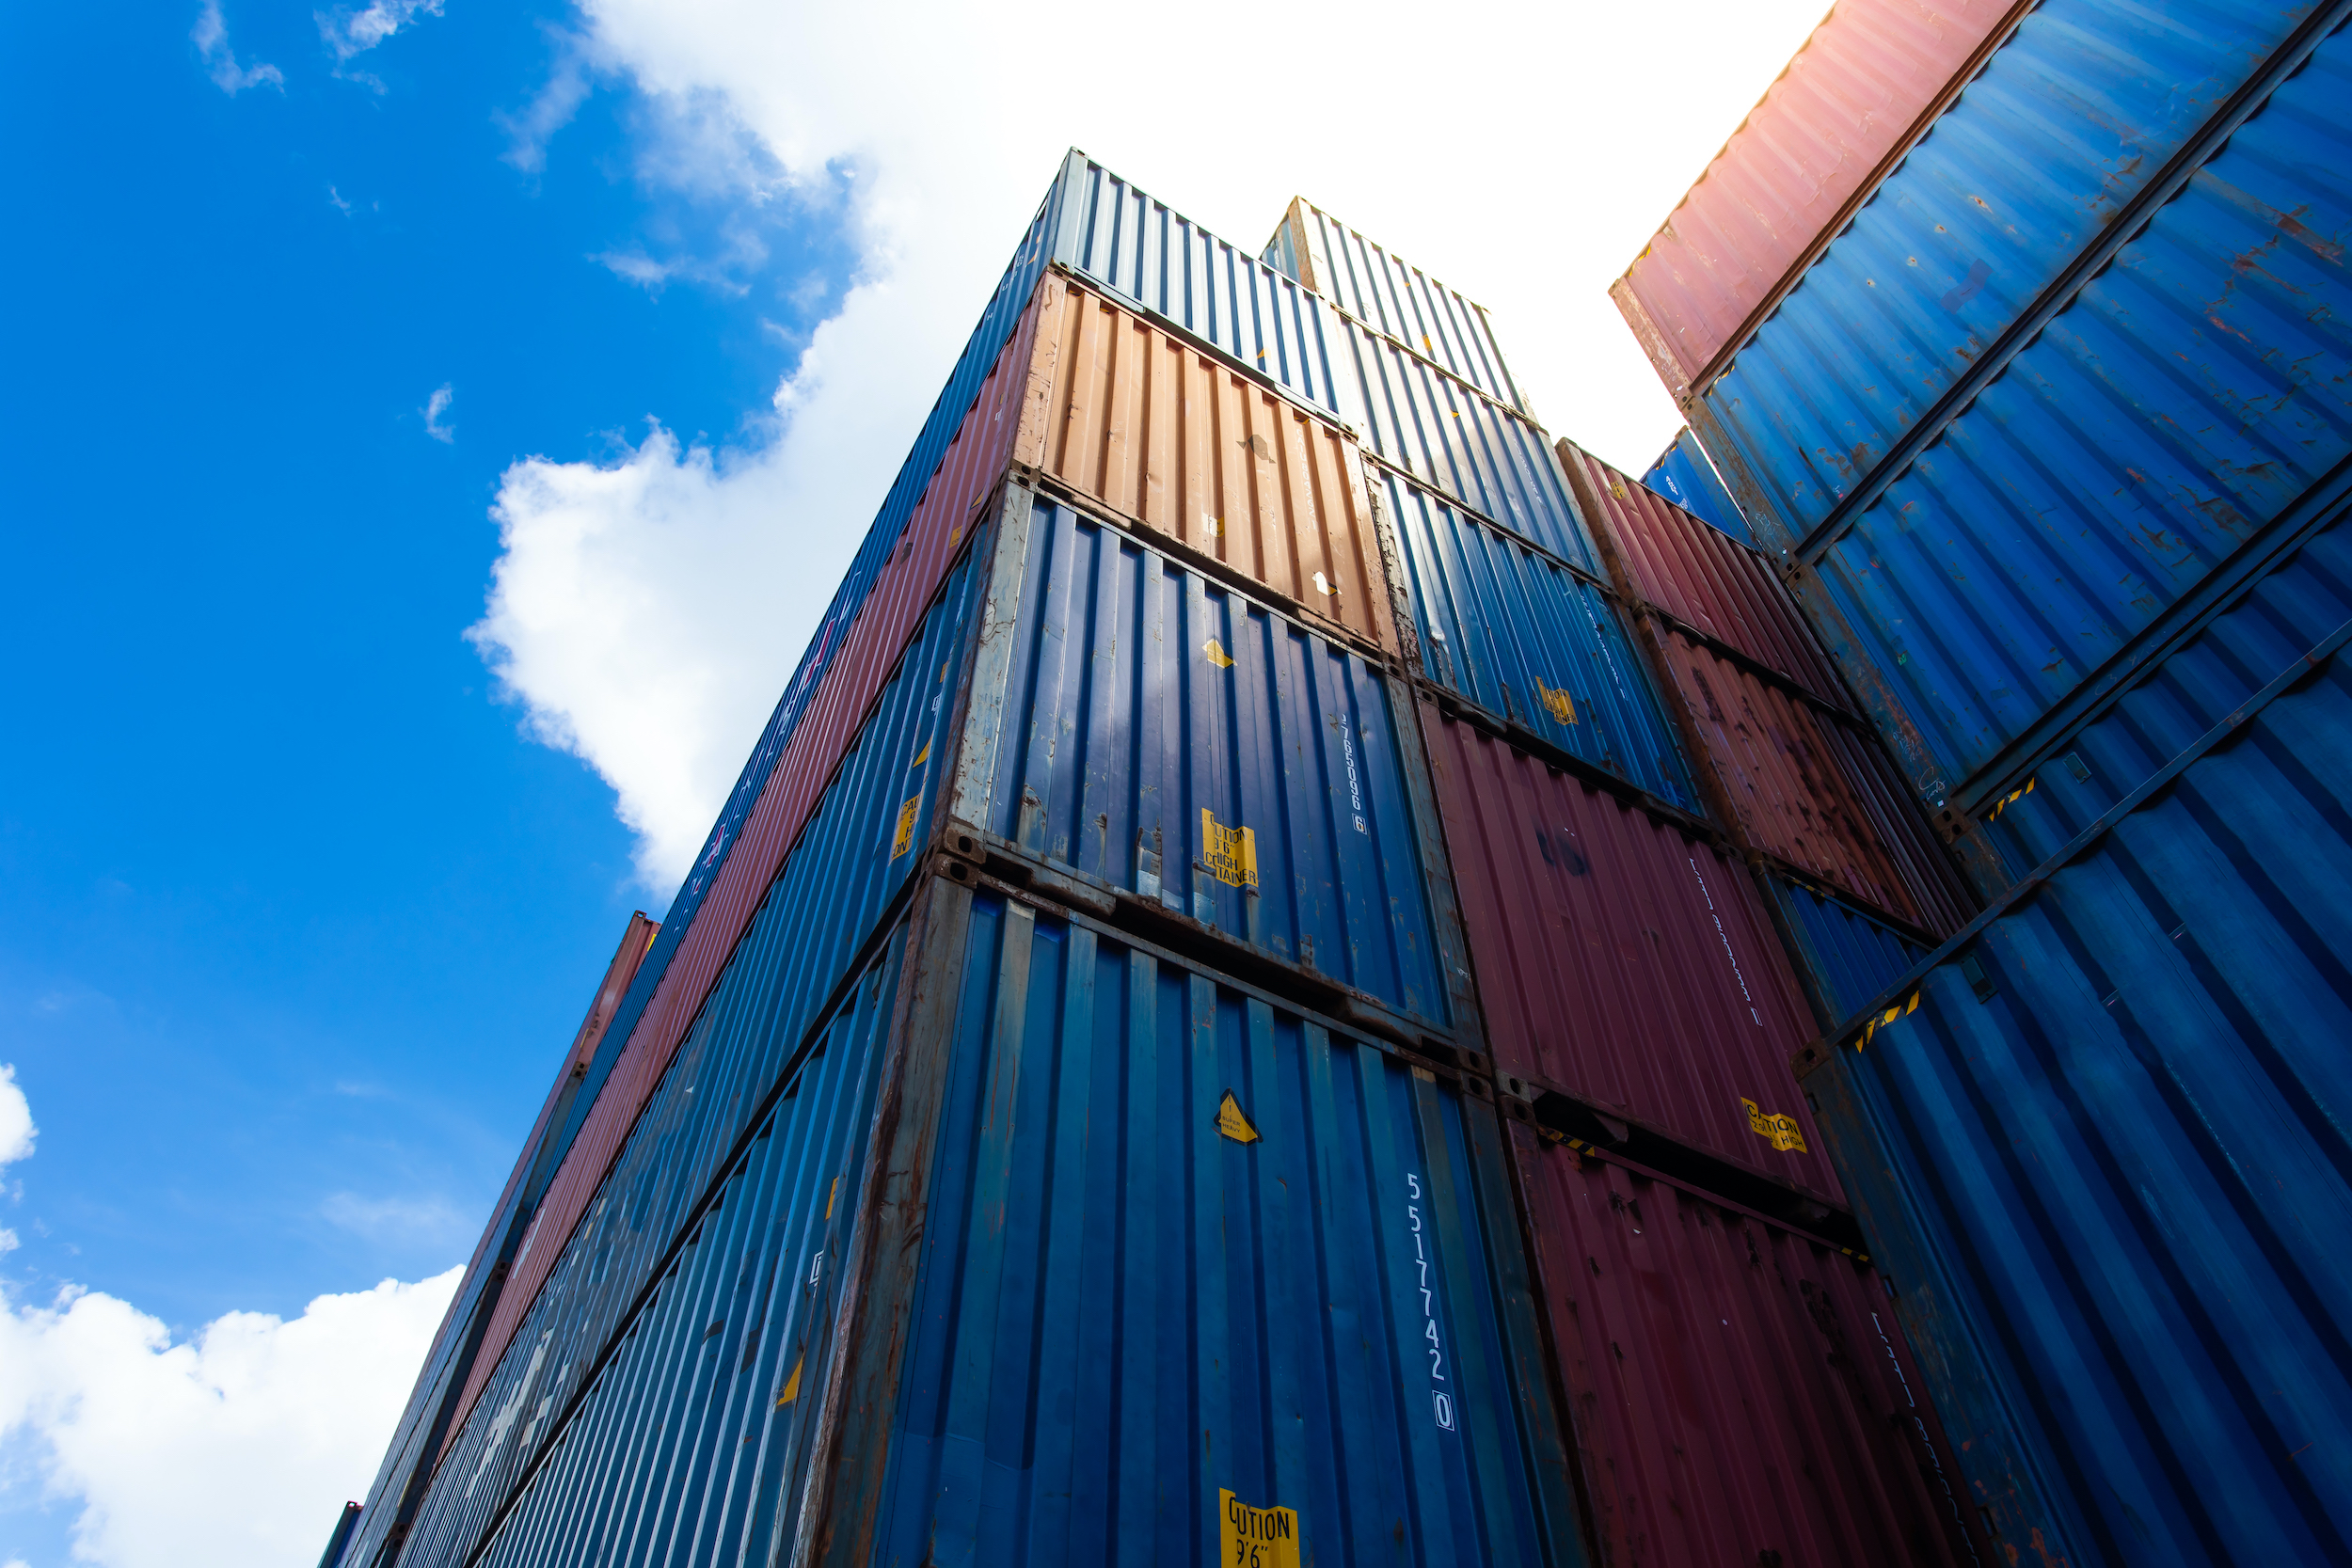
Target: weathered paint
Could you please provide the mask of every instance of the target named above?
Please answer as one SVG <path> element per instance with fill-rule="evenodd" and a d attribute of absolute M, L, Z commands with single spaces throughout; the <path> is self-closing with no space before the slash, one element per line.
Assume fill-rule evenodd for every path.
<path fill-rule="evenodd" d="M 1397 345 L 1343 319 L 1334 356 L 1342 367 L 1350 417 L 1361 422 L 1366 447 L 1384 462 L 1585 571 L 1600 570 L 1583 520 L 1543 432 L 1527 420 Z"/>
<path fill-rule="evenodd" d="M 1488 311 L 1301 198 L 1295 198 L 1262 254 L 1263 261 L 1337 303 L 1342 311 L 1533 420 L 1536 416 L 1509 373 L 1494 334 Z"/>
<path fill-rule="evenodd" d="M 1809 874 L 1922 930 L 1945 936 L 1965 922 L 1975 910 L 1935 834 L 1869 736 L 1846 720 L 1792 694 L 1676 627 L 1646 626 L 1692 743 L 1697 767 L 1710 770 L 1742 845 Z"/>
<path fill-rule="evenodd" d="M 1057 189 L 1066 194 L 1057 214 L 1052 258 L 1196 337 L 1309 404 L 1346 418 L 1350 410 L 1333 378 L 1335 345 L 1328 341 L 1336 314 L 1311 289 L 1216 236 L 1073 149 Z"/>
<path fill-rule="evenodd" d="M 1623 592 L 1787 680 L 1827 705 L 1855 712 L 1842 678 L 1767 558 L 1720 532 L 1564 437 L 1557 450 Z"/>
<path fill-rule="evenodd" d="M 2345 8 L 2239 5 L 2179 15 L 2110 7 L 2105 0 L 2045 0 L 1707 394 L 1705 434 L 1757 529 L 1794 547 L 1853 638 L 1837 655 L 1900 707 L 1888 736 L 1930 803 L 1971 809 L 1981 784 L 2012 771 L 2034 727 L 2085 687 L 2134 667 L 2151 627 L 2352 456 L 2352 364 L 2344 255 L 2352 237 L 2352 135 L 2334 108 L 2352 94 L 2352 39 L 2336 30 Z"/>
<path fill-rule="evenodd" d="M 1016 853 L 1438 1026 L 1451 1022 L 1396 725 L 1412 721 L 1389 678 L 1362 656 L 1070 505 L 1039 498 L 1024 515 L 1009 507 L 990 622 L 1006 629 L 1001 671 L 975 675 L 974 714 L 956 764 L 969 782 L 955 816 Z"/>
<path fill-rule="evenodd" d="M 1798 984 L 1745 867 L 1674 821 L 1657 818 L 1586 780 L 1553 770 L 1473 726 L 1423 706 L 1421 714 L 1489 1044 L 1498 1068 L 1777 1181 L 1836 1201 L 1837 1182 L 1787 1068 L 1789 1053 L 1814 1032 Z M 1774 1139 L 1758 1118 L 1792 1117 L 1797 1139 Z"/>
<path fill-rule="evenodd" d="M 1201 1562 L 1220 1549 L 1220 1494 L 1295 1513 L 1298 1562 L 1571 1563 L 1582 1560 L 1555 1418 L 1543 1386 L 1514 1383 L 1514 1370 L 1541 1364 L 1492 1103 L 1332 1023 L 1097 927 L 985 893 L 974 898 L 932 1147 L 921 1160 L 919 1261 L 893 1291 L 868 1291 L 862 1310 L 895 1325 L 895 1364 L 865 1389 L 891 1417 L 838 1453 L 845 1473 L 825 1501 L 817 1561 Z"/>
<path fill-rule="evenodd" d="M 1836 897 L 1788 878 L 1767 874 L 1763 879 L 1768 896 L 1776 904 L 1798 972 L 1825 1030 L 1836 1030 L 1915 966 L 1930 951 L 1922 942 Z"/>
<path fill-rule="evenodd" d="M 1998 1559 L 1979 1529 L 1883 1284 L 1867 1265 L 1819 1241 L 1668 1180 L 1553 1144 L 1523 1122 L 1510 1126 L 1541 1304 L 1550 1329 L 1600 1561 L 1613 1564 L 1802 1564 L 1829 1568 L 1994 1564 Z"/>
<path fill-rule="evenodd" d="M 1506 724 L 1691 812 L 1704 810 L 1655 687 L 1629 640 L 1619 610 L 1599 585 L 1386 469 L 1375 471 L 1395 535 L 1422 674 Z"/>
<path fill-rule="evenodd" d="M 1027 397 L 1012 459 L 1195 555 L 1240 572 L 1296 610 L 1379 647 L 1394 649 L 1376 536 L 1353 439 L 1338 423 L 1316 417 L 1210 351 L 1056 275 L 1042 282 Z"/>
<path fill-rule="evenodd" d="M 1687 425 L 1641 478 L 1643 484 L 1724 533 L 1744 544 L 1754 545 L 1754 536 L 1695 435 Z"/>
<path fill-rule="evenodd" d="M 1708 372 L 1741 342 L 1824 242 L 1836 232 L 2012 24 L 2021 8 L 2011 0 L 1839 0 L 1747 116 L 1612 292 L 1659 360 L 1660 374 L 1677 393 L 1706 385 Z"/>
<path fill-rule="evenodd" d="M 2344 1040 L 2352 1037 L 2352 860 L 2344 781 L 2352 777 L 2352 685 L 2339 657 L 2343 626 L 2228 715 L 1800 1066 L 1974 1493 L 2017 1561 L 2142 1567 L 2336 1561 L 2352 1554 L 2352 1164 L 2344 1132 L 2352 1109 Z"/>

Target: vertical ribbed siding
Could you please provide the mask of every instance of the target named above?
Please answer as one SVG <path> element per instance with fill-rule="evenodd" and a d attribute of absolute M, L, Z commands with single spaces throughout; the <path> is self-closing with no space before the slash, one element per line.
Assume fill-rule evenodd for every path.
<path fill-rule="evenodd" d="M 1510 1128 L 1538 1276 L 1603 1563 L 1724 1564 L 1784 1563 L 1827 1568 L 1990 1564 L 1994 1544 L 1982 1537 L 1883 1285 L 1868 1267 L 1822 1243 L 1670 1182 L 1550 1144 L 1529 1126 Z"/>
<path fill-rule="evenodd" d="M 1657 691 L 1629 641 L 1617 609 L 1599 587 L 1386 470 L 1377 470 L 1401 556 L 1422 675 L 1496 718 L 1691 813 L 1703 809 Z"/>
<path fill-rule="evenodd" d="M 1687 425 L 1642 477 L 1643 484 L 1739 542 L 1753 546 L 1756 538 L 1693 433 Z"/>
<path fill-rule="evenodd" d="M 1829 1029 L 1839 1028 L 1863 1006 L 1908 973 L 1930 951 L 1917 941 L 1819 891 L 1785 878 L 1766 876 L 1767 892 L 1777 901 L 1792 939 L 1793 956 Z"/>

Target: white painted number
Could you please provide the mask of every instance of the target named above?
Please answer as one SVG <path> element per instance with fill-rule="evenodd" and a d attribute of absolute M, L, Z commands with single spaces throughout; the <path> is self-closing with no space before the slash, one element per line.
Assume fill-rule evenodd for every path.
<path fill-rule="evenodd" d="M 1447 1385 L 1442 1341 L 1437 1317 L 1435 1294 L 1432 1282 L 1432 1260 L 1428 1255 L 1419 1201 L 1423 1196 L 1418 1174 L 1406 1174 L 1410 1198 L 1406 1210 L 1424 1323 L 1422 1337 L 1430 1362 L 1430 1378 L 1433 1385 Z M 1455 1430 L 1454 1407 L 1447 1390 L 1432 1386 L 1433 1411 L 1438 1427 L 1448 1432 Z"/>

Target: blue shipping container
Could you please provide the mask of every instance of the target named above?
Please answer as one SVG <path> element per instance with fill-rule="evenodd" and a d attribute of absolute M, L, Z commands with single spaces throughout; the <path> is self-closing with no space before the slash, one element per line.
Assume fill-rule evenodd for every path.
<path fill-rule="evenodd" d="M 2033 13 L 1692 412 L 1755 523 L 1795 547 L 1826 634 L 1928 800 L 1968 811 L 2033 748 L 2035 727 L 2083 687 L 2137 663 L 2149 626 L 2285 514 L 2352 452 L 2352 287 L 2344 267 L 2352 234 L 2352 40 L 2340 31 L 2345 5 L 2147 12 L 2092 0 L 2049 0 Z"/>
<path fill-rule="evenodd" d="M 2020 1560 L 2128 1566 L 2339 1562 L 2352 1555 L 2352 680 L 2339 655 L 2352 625 L 2339 625 L 1827 1043 L 1799 1053 L 1799 1069 L 1979 1506 Z"/>
<path fill-rule="evenodd" d="M 1687 425 L 1641 479 L 1646 487 L 1743 544 L 1754 545 L 1756 540 L 1713 466 L 1699 444 L 1694 433 Z"/>
<path fill-rule="evenodd" d="M 1656 688 L 1631 642 L 1617 608 L 1600 587 L 1383 468 L 1374 470 L 1404 567 L 1403 591 L 1423 676 L 1506 723 L 1697 816 L 1705 812 Z"/>
<path fill-rule="evenodd" d="M 1848 904 L 1801 883 L 1768 873 L 1761 877 L 1781 925 L 1800 978 L 1825 1026 L 1834 1031 L 1915 968 L 1930 950 L 1915 940 Z"/>

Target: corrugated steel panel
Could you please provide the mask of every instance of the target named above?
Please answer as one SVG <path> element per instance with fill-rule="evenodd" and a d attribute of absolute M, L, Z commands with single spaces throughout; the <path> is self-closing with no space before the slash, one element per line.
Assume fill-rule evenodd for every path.
<path fill-rule="evenodd" d="M 1378 647 L 1395 648 L 1374 525 L 1353 439 L 1337 425 L 1318 420 L 1218 357 L 1105 298 L 1056 277 L 1044 280 L 1031 372 L 1032 392 L 1012 457 L 1144 528 L 1248 576 L 1316 618 L 1330 622 Z"/>
<path fill-rule="evenodd" d="M 1839 1188 L 1787 1068 L 1789 1053 L 1813 1033 L 1798 984 L 1745 868 L 1675 823 L 1656 818 L 1581 779 L 1558 772 L 1424 704 L 1421 715 L 1491 1050 L 1504 1072 L 1546 1085 L 1770 1179 L 1836 1200 Z M 1797 1136 L 1776 1138 L 1769 1117 L 1791 1117 Z"/>
<path fill-rule="evenodd" d="M 1587 572 L 1601 570 L 1586 528 L 1555 456 L 1539 428 L 1466 384 L 1348 320 L 1336 324 L 1343 341 L 1333 352 L 1348 380 L 1349 415 L 1362 422 L 1366 446 L 1382 460 Z"/>
<path fill-rule="evenodd" d="M 2157 11 L 2118 0 L 2043 0 L 1825 251 L 1705 394 L 1707 404 L 1793 535 L 1804 536 L 1911 434 L 1918 429 L 1966 373 L 1981 381 L 2005 337 L 2056 284 L 2088 282 L 2069 270 L 2113 234 L 2136 197 L 2163 200 L 2165 168 L 2319 8 L 2305 0 L 2231 0 L 2192 9 Z M 2159 298 L 2185 284 L 2187 320 L 2122 318 L 2125 336 L 2202 325 L 2205 306 L 2224 301 L 2234 279 L 2227 262 L 2277 226 L 2263 214 L 2296 212 L 2304 198 L 2295 164 L 2340 147 L 2345 132 L 2337 125 L 2294 135 L 2288 163 L 2241 193 L 2256 199 L 2212 232 L 2184 230 L 2185 276 L 2160 251 L 2125 270 L 2152 269 Z M 2114 392 L 2165 395 L 2140 376 L 2092 363 L 2083 369 Z M 2256 278 L 2253 300 L 2235 307 L 2264 349 L 2269 325 Z M 2230 192 L 2210 189 L 2191 221 L 2234 205 Z M 2191 361 L 2238 393 L 2208 348 Z M 2295 192 L 2275 209 L 2261 201 L 2265 185 Z M 2341 88 L 2321 79 L 2305 87 L 2322 95 Z M 2205 401 L 2192 385 L 2170 396 Z"/>
<path fill-rule="evenodd" d="M 1788 679 L 1823 703 L 1845 711 L 1855 711 L 1842 680 L 1768 559 L 1707 526 L 1564 437 L 1558 449 L 1603 543 L 1630 593 L 1689 626 Z"/>
<path fill-rule="evenodd" d="M 1706 372 L 1776 300 L 1788 278 L 1834 234 L 1976 67 L 1986 46 L 2004 38 L 2019 8 L 2011 0 L 1838 0 L 1612 291 L 1651 347 L 1671 391 L 1706 384 Z"/>
<path fill-rule="evenodd" d="M 1694 814 L 1704 810 L 1655 686 L 1627 634 L 1618 610 L 1600 587 L 1383 468 L 1376 471 L 1405 568 L 1404 580 L 1422 675 L 1505 722 Z"/>
<path fill-rule="evenodd" d="M 2352 617 L 2352 518 L 2339 511 L 2256 584 L 2174 638 L 2177 646 L 2078 728 L 2052 742 L 2025 780 L 1981 807 L 1978 816 L 2016 878 L 2041 865 L 2195 740 Z"/>
<path fill-rule="evenodd" d="M 1930 950 L 1918 941 L 1822 892 L 1779 876 L 1765 876 L 1766 888 L 1779 907 L 1800 973 L 1827 1027 L 1835 1030 L 1913 968 Z"/>
<path fill-rule="evenodd" d="M 1753 545 L 1755 537 L 1692 431 L 1687 425 L 1641 478 L 1645 485 L 1741 543 Z"/>
<path fill-rule="evenodd" d="M 933 1058 L 943 1077 L 916 1270 L 905 1292 L 872 1291 L 864 1309 L 904 1345 L 894 1390 L 878 1497 L 850 1483 L 869 1449 L 847 1443 L 819 1544 L 826 1561 L 1168 1561 L 1235 1560 L 1222 1498 L 1292 1513 L 1283 1562 L 1535 1563 L 1581 1561 L 1556 1422 L 1541 1387 L 1514 1387 L 1513 1368 L 1540 1364 L 1492 1104 L 1322 1020 L 1097 929 L 984 895 L 973 897 L 953 1045 Z"/>
<path fill-rule="evenodd" d="M 1410 721 L 1379 671 L 1364 657 L 1068 505 L 1040 498 L 1028 514 L 1021 553 L 996 570 L 1023 574 L 1000 614 L 1013 633 L 997 688 L 975 690 L 973 708 L 996 729 L 967 734 L 958 764 L 973 783 L 958 816 L 1017 851 L 1444 1028 L 1451 1020 L 1396 725 Z M 1009 542 L 1018 509 L 1008 505 Z"/>
<path fill-rule="evenodd" d="M 1667 1181 L 1549 1144 L 1529 1126 L 1511 1125 L 1541 1300 L 1553 1338 L 1601 1562 L 1613 1564 L 1803 1564 L 1818 1568 L 1990 1564 L 1996 1557 L 1961 1499 L 1959 1476 L 1882 1284 L 1867 1266 L 1823 1243 Z"/>
<path fill-rule="evenodd" d="M 1295 198 L 1262 255 L 1262 260 L 1327 297 L 1357 321 L 1442 367 L 1446 372 L 1533 420 L 1536 416 L 1508 372 L 1486 310 L 1301 198 Z"/>
<path fill-rule="evenodd" d="M 906 548 L 885 571 L 862 623 L 877 642 L 848 646 L 828 673 L 829 695 L 801 726 L 700 918 L 690 941 L 547 1191 L 517 1256 L 461 1402 L 459 1423 L 476 1404 L 560 1260 L 577 1229 L 670 1070 L 690 1026 L 710 1015 L 714 986 L 739 958 L 755 967 L 785 960 L 765 955 L 808 943 L 790 977 L 805 1007 L 818 1006 L 914 863 L 929 830 L 930 798 L 917 786 L 944 769 L 953 684 L 960 676 L 984 573 L 967 549 L 956 555 L 949 539 L 963 537 L 969 515 L 953 483 L 939 487 L 940 503 L 920 509 Z M 868 656 L 914 593 L 951 556 L 959 564 L 881 678 Z M 835 721 L 869 677 L 882 687 L 848 748 L 824 756 Z M 764 947 L 744 944 L 755 916 L 792 926 L 790 934 L 769 930 Z M 1001 452 L 1004 435 L 988 435 L 978 444 Z M 453 1452 L 459 1431 L 453 1423 L 444 1453 Z M 918 775 L 908 772 L 919 752 L 927 766 Z M 984 497 L 988 485 L 972 475 L 971 484 Z M 914 815 L 901 818 L 913 791 Z"/>
<path fill-rule="evenodd" d="M 2352 1556 L 2352 1276 L 2349 1039 L 2352 1036 L 2352 856 L 2344 781 L 2352 777 L 2352 682 L 2337 655 L 2352 627 L 2341 627 L 2092 827 L 1802 1067 L 1903 1320 L 1979 1502 L 2012 1550 L 2082 1566 L 2336 1562 Z"/>
<path fill-rule="evenodd" d="M 1311 290 L 1216 236 L 1073 149 L 1069 155 L 1059 190 L 1065 191 L 1052 258 L 1170 322 L 1310 403 L 1343 418 L 1349 413 L 1332 375 L 1336 345 L 1328 341 L 1336 316 Z"/>
<path fill-rule="evenodd" d="M 1711 769 L 1742 844 L 1850 892 L 1853 896 L 1924 930 L 1948 935 L 1975 911 L 1934 834 L 1867 735 L 1757 676 L 1677 628 L 1651 626 L 1655 644 L 1697 747 L 1699 766 Z"/>

